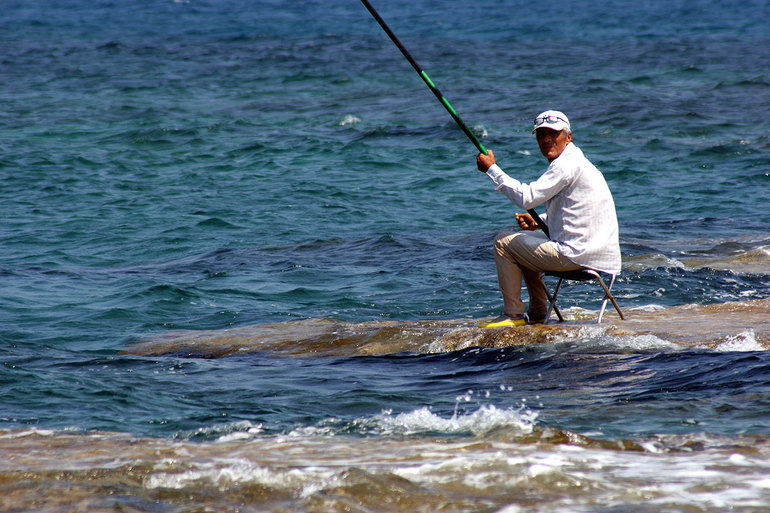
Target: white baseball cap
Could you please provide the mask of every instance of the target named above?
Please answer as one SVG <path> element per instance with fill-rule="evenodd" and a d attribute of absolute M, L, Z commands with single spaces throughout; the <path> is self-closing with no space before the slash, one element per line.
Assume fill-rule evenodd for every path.
<path fill-rule="evenodd" d="M 534 127 L 531 133 L 535 133 L 538 128 L 548 128 L 559 131 L 566 130 L 571 131 L 570 123 L 566 115 L 559 111 L 553 110 L 547 110 L 538 115 L 534 120 Z"/>

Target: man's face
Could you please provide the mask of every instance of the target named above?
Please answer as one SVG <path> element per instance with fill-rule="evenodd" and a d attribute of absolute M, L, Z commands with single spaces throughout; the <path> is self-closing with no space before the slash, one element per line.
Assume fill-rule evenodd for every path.
<path fill-rule="evenodd" d="M 561 155 L 568 143 L 572 141 L 572 134 L 565 131 L 557 131 L 550 128 L 543 127 L 536 130 L 536 136 L 541 152 L 550 163 Z"/>

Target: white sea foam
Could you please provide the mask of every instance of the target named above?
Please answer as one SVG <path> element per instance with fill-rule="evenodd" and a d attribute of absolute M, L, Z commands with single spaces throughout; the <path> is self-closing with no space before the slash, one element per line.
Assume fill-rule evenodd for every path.
<path fill-rule="evenodd" d="M 243 484 L 258 484 L 279 489 L 291 488 L 298 491 L 299 495 L 308 495 L 322 487 L 329 486 L 331 480 L 336 475 L 336 471 L 320 467 L 310 466 L 298 469 L 262 466 L 246 458 L 218 458 L 211 461 L 193 463 L 193 468 L 177 472 L 160 472 L 151 475 L 144 481 L 144 486 L 149 489 L 165 488 L 170 489 L 183 489 L 200 485 L 213 485 L 222 490 Z"/>
<path fill-rule="evenodd" d="M 473 126 L 473 131 L 476 136 L 480 138 L 484 138 L 488 137 L 488 132 L 486 128 L 482 125 L 478 124 Z"/>
<path fill-rule="evenodd" d="M 361 119 L 353 115 L 346 115 L 338 122 L 339 126 L 344 126 L 353 125 L 358 123 L 362 120 Z"/>
<path fill-rule="evenodd" d="M 427 406 L 411 411 L 393 414 L 392 410 L 386 410 L 377 415 L 355 419 L 349 424 L 337 419 L 331 419 L 316 426 L 305 426 L 297 428 L 288 433 L 288 438 L 329 437 L 337 436 L 341 431 L 348 433 L 351 427 L 357 432 L 387 436 L 394 435 L 411 435 L 429 433 L 440 433 L 450 435 L 480 435 L 497 428 L 508 428 L 517 434 L 525 434 L 533 431 L 538 414 L 523 406 L 517 409 L 511 408 L 500 409 L 493 405 L 483 405 L 471 413 L 455 413 L 447 418 L 432 412 Z M 457 405 L 470 402 L 470 395 L 457 397 Z"/>
<path fill-rule="evenodd" d="M 482 405 L 474 412 L 467 414 L 455 414 L 448 418 L 442 417 L 432 412 L 426 407 L 411 411 L 394 415 L 389 411 L 384 412 L 373 419 L 385 434 L 412 434 L 428 432 L 438 432 L 448 434 L 457 434 L 472 433 L 478 435 L 500 427 L 509 427 L 520 433 L 528 433 L 532 432 L 538 414 L 525 408 L 515 409 L 510 408 L 500 409 L 492 405 Z"/>
<path fill-rule="evenodd" d="M 217 441 L 222 443 L 238 440 L 246 440 L 251 439 L 263 432 L 262 424 L 253 424 L 247 421 L 244 421 L 235 425 L 235 429 L 228 433 L 226 433 L 219 437 Z"/>
<path fill-rule="evenodd" d="M 749 329 L 736 335 L 728 337 L 722 342 L 715 347 L 715 351 L 729 352 L 752 351 L 762 351 L 766 349 L 757 341 L 755 333 L 753 330 Z"/>
<path fill-rule="evenodd" d="M 680 349 L 678 345 L 650 334 L 617 336 L 606 334 L 610 326 L 594 325 L 580 327 L 576 332 L 566 332 L 555 339 L 556 342 L 575 341 L 583 348 L 613 350 L 636 351 L 644 352 L 665 349 Z"/>
<path fill-rule="evenodd" d="M 659 253 L 650 253 L 627 258 L 624 258 L 623 268 L 624 272 L 639 272 L 660 267 L 686 269 L 687 267 L 682 261 Z"/>
<path fill-rule="evenodd" d="M 715 512 L 730 509 L 762 512 L 770 486 L 768 457 L 761 444 L 753 451 L 726 450 L 723 441 L 703 435 L 698 439 L 707 447 L 693 450 L 666 450 L 664 446 L 689 447 L 694 438 L 671 437 L 665 445 L 641 441 L 645 451 L 568 444 L 520 443 L 491 437 L 480 443 L 476 438 L 415 437 L 389 439 L 365 437 L 340 437 L 339 441 L 320 440 L 313 434 L 295 438 L 260 438 L 244 443 L 175 443 L 163 451 L 168 457 L 155 463 L 142 484 L 147 489 L 185 490 L 193 494 L 203 490 L 237 494 L 246 487 L 265 487 L 265 495 L 281 497 L 290 496 L 295 500 L 316 499 L 328 489 L 332 506 L 338 491 L 368 500 L 361 490 L 380 489 L 383 485 L 401 487 L 411 501 L 425 495 L 410 496 L 410 490 L 428 487 L 438 495 L 463 491 L 463 497 L 477 505 L 493 497 L 511 497 L 512 506 L 497 502 L 497 513 L 528 511 L 563 513 L 595 510 L 598 504 L 625 504 L 630 511 L 636 505 Z M 383 413 L 381 422 L 392 422 L 421 429 L 442 426 L 449 431 L 451 419 L 437 417 L 424 408 L 397 415 Z M 505 426 L 521 422 L 518 411 L 483 408 L 453 420 L 487 428 L 498 424 L 494 419 L 500 416 Z M 515 498 L 523 494 L 537 494 L 543 497 L 542 508 L 527 509 Z M 137 441 L 130 441 L 127 451 L 135 451 Z M 304 503 L 295 505 L 297 510 L 303 509 Z M 750 439 L 744 447 L 753 447 Z M 154 448 L 147 457 L 157 454 Z M 474 418 L 486 419 L 473 423 Z"/>
<path fill-rule="evenodd" d="M 262 433 L 263 424 L 256 424 L 246 420 L 203 427 L 188 433 L 182 433 L 183 438 L 196 436 L 211 437 L 216 437 L 216 442 L 228 442 L 234 440 L 242 440 L 252 438 Z"/>
<path fill-rule="evenodd" d="M 535 488 L 552 489 L 554 482 L 562 489 L 584 490 L 586 495 L 575 494 L 562 504 L 550 502 L 545 509 L 535 510 L 554 512 L 592 511 L 591 504 L 614 502 L 628 504 L 631 510 L 636 503 L 670 503 L 673 496 L 677 505 L 688 505 L 696 509 L 706 505 L 725 507 L 738 506 L 751 507 L 760 505 L 770 483 L 763 475 L 768 466 L 761 456 L 745 456 L 736 464 L 734 455 L 709 451 L 693 453 L 643 453 L 578 447 L 569 445 L 539 448 L 500 444 L 492 450 L 460 454 L 456 452 L 449 458 L 416 466 L 395 468 L 390 471 L 414 482 L 444 485 L 461 484 L 468 490 L 513 489 L 521 487 L 526 490 Z M 519 506 L 503 507 L 499 512 L 517 512 Z M 749 473 L 737 482 L 736 476 Z M 637 488 L 640 481 L 645 483 L 643 489 Z M 722 482 L 725 486 L 711 486 Z M 737 465 L 743 469 L 736 472 Z"/>
<path fill-rule="evenodd" d="M 649 304 L 647 305 L 643 305 L 634 307 L 629 309 L 630 311 L 637 312 L 652 312 L 664 310 L 668 307 L 657 304 Z"/>
<path fill-rule="evenodd" d="M 30 428 L 17 431 L 15 430 L 0 430 L 0 438 L 22 438 L 35 435 L 33 436 L 49 437 L 58 434 L 56 430 L 37 428 Z"/>

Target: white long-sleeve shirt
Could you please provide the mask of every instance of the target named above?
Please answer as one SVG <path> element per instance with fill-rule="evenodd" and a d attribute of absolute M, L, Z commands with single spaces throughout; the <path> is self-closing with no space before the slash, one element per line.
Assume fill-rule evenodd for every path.
<path fill-rule="evenodd" d="M 617 220 L 613 198 L 602 174 L 573 143 L 569 143 L 559 157 L 551 162 L 545 173 L 532 184 L 524 184 L 506 174 L 496 163 L 487 170 L 487 175 L 493 180 L 496 190 L 502 193 L 518 206 L 526 210 L 545 204 L 546 216 L 544 220 L 549 228 L 550 236 L 560 253 L 579 265 L 614 274 L 620 273 L 621 265 Z"/>

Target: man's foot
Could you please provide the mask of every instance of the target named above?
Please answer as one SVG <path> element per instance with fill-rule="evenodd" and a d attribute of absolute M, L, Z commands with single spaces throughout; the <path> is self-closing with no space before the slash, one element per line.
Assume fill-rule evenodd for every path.
<path fill-rule="evenodd" d="M 506 315 L 502 315 L 492 320 L 487 322 L 478 323 L 478 327 L 482 328 L 495 327 L 501 327 L 522 326 L 528 323 L 525 317 L 510 317 Z"/>
<path fill-rule="evenodd" d="M 528 314 L 528 313 L 524 316 L 526 320 L 527 325 L 528 324 L 543 324 L 545 321 L 545 314 L 534 316 Z"/>

